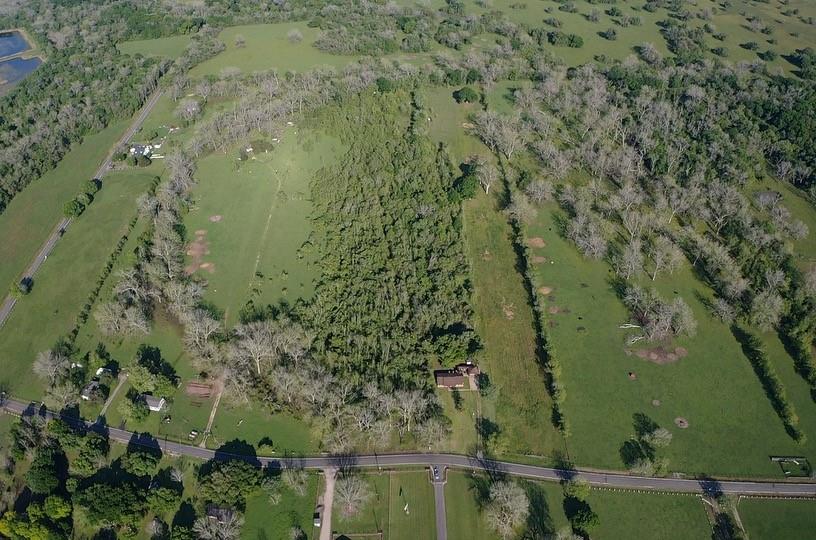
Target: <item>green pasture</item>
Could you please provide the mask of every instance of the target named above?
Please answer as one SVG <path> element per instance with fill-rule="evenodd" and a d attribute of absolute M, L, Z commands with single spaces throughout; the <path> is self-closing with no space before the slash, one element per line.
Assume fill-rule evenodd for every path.
<path fill-rule="evenodd" d="M 444 143 L 456 165 L 466 160 L 470 155 L 477 154 L 487 155 L 489 150 L 474 136 L 466 134 L 463 125 L 467 123 L 469 115 L 479 111 L 480 104 L 457 104 L 451 94 L 460 88 L 457 87 L 441 87 L 423 89 L 424 102 L 431 120 L 428 124 L 428 136 L 436 143 Z"/>
<path fill-rule="evenodd" d="M 816 503 L 812 500 L 783 500 L 744 498 L 738 503 L 738 511 L 745 529 L 751 540 L 802 540 L 811 536 L 816 526 Z"/>
<path fill-rule="evenodd" d="M 222 398 L 214 422 L 210 436 L 207 441 L 207 446 L 214 449 L 235 440 L 244 441 L 255 447 L 259 454 L 283 456 L 288 454 L 297 455 L 315 453 L 319 449 L 308 425 L 303 421 L 287 413 L 270 414 L 263 405 L 255 402 L 248 404 L 232 404 L 226 398 Z M 270 441 L 272 445 L 271 449 L 259 448 L 260 443 Z"/>
<path fill-rule="evenodd" d="M 184 51 L 190 40 L 190 35 L 177 35 L 160 38 L 128 41 L 119 43 L 117 47 L 121 53 L 131 55 L 140 54 L 144 56 L 160 56 L 172 59 L 179 57 Z"/>
<path fill-rule="evenodd" d="M 309 181 L 318 168 L 327 164 L 337 155 L 338 143 L 332 138 L 291 125 L 268 153 L 260 148 L 244 161 L 239 161 L 239 151 L 247 146 L 237 147 L 225 154 L 212 154 L 199 161 L 196 176 L 199 183 L 193 191 L 194 207 L 184 219 L 190 243 L 202 237 L 207 249 L 195 268 L 192 258 L 188 257 L 189 269 L 208 282 L 206 298 L 224 310 L 226 324 L 231 325 L 237 323 L 239 310 L 251 299 L 256 305 L 286 303 L 293 304 L 300 298 L 309 298 L 313 292 L 314 280 L 319 277 L 319 270 L 308 247 L 304 245 L 311 231 L 310 220 Z"/>
<path fill-rule="evenodd" d="M 208 75 L 217 75 L 224 67 L 236 67 L 247 74 L 257 71 L 276 69 L 282 73 L 289 71 L 301 72 L 320 66 L 342 67 L 352 61 L 355 57 L 334 55 L 319 50 L 312 45 L 319 35 L 319 29 L 309 27 L 305 22 L 264 24 L 237 26 L 226 28 L 219 34 L 219 39 L 227 45 L 225 51 L 193 68 L 189 74 L 192 79 Z M 293 43 L 288 39 L 287 34 L 294 29 L 300 31 L 303 36 L 302 41 Z M 243 36 L 245 43 L 244 47 L 236 45 L 236 36 Z"/>
<path fill-rule="evenodd" d="M 586 260 L 559 232 L 563 215 L 550 204 L 539 210 L 538 216 L 527 232 L 529 238 L 540 237 L 547 247 L 531 250 L 531 257 L 544 257 L 532 268 L 537 287 L 552 287 L 552 294 L 539 298 L 548 314 L 545 330 L 563 367 L 562 381 L 567 392 L 564 411 L 572 433 L 567 442 L 569 454 L 578 464 L 615 468 L 624 466 L 619 451 L 626 440 L 634 434 L 633 415 L 644 414 L 673 433 L 674 439 L 666 452 L 671 469 L 691 473 L 779 476 L 779 469 L 767 459 L 769 455 L 798 455 L 805 450 L 794 442 L 785 432 L 750 365 L 727 327 L 707 314 L 702 301 L 711 294 L 685 267 L 671 276 L 659 277 L 654 285 L 667 300 L 677 294 L 690 305 L 699 324 L 696 337 L 681 339 L 678 344 L 688 350 L 688 355 L 675 363 L 658 365 L 627 353 L 628 331 L 618 327 L 630 321 L 628 313 L 612 288 L 613 272 L 607 263 Z M 689 421 L 689 429 L 679 429 L 674 423 L 679 416 Z M 653 285 L 644 277 L 642 285 Z"/>
<path fill-rule="evenodd" d="M 394 471 L 390 472 L 389 515 L 387 540 L 435 540 L 436 536 L 435 519 L 435 500 L 427 469 L 422 471 Z"/>
<path fill-rule="evenodd" d="M 794 255 L 801 270 L 805 270 L 816 261 L 816 210 L 813 205 L 800 190 L 788 183 L 782 181 L 766 180 L 754 189 L 747 190 L 746 196 L 753 198 L 757 192 L 768 191 L 775 191 L 781 195 L 781 204 L 791 212 L 791 219 L 800 220 L 808 227 L 809 233 L 805 238 L 793 242 Z"/>
<path fill-rule="evenodd" d="M 387 536 L 389 528 L 389 512 L 391 508 L 390 497 L 390 474 L 386 473 L 370 474 L 361 477 L 368 483 L 371 495 L 366 506 L 353 516 L 344 517 L 341 511 L 341 507 L 335 492 L 334 505 L 332 516 L 332 530 L 338 534 L 367 534 L 383 532 L 386 540 L 390 540 Z"/>
<path fill-rule="evenodd" d="M 31 366 L 37 353 L 50 348 L 58 338 L 69 332 L 118 240 L 126 231 L 128 223 L 135 215 L 134 199 L 149 187 L 153 177 L 149 173 L 130 171 L 125 173 L 108 175 L 94 201 L 80 218 L 76 219 L 37 274 L 32 292 L 18 302 L 11 316 L 0 331 L 0 355 L 4 368 L 1 378 L 8 384 L 11 393 L 18 397 L 34 399 L 41 397 L 43 385 L 31 372 Z"/>
<path fill-rule="evenodd" d="M 261 491 L 248 498 L 244 515 L 245 523 L 241 533 L 241 538 L 245 540 L 282 539 L 288 538 L 293 526 L 298 526 L 304 531 L 311 532 L 313 527 L 312 519 L 317 497 L 318 479 L 316 475 L 310 473 L 307 491 L 304 496 L 299 496 L 283 486 L 281 500 L 276 505 L 271 504 L 267 495 Z"/>
<path fill-rule="evenodd" d="M 0 245 L 0 295 L 5 296 L 9 286 L 20 277 L 63 216 L 63 205 L 75 196 L 82 185 L 90 179 L 107 155 L 113 141 L 118 139 L 127 127 L 128 121 L 118 121 L 97 134 L 86 137 L 82 143 L 74 146 L 57 167 L 31 183 L 12 200 L 4 212 L 0 213 L 0 237 L 4 238 Z"/>

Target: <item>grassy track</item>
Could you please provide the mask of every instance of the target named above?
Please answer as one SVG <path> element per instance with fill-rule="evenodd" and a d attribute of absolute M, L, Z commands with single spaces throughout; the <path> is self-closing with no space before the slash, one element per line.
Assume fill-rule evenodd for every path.
<path fill-rule="evenodd" d="M 435 540 L 436 536 L 435 527 L 435 511 L 433 490 L 427 471 L 410 472 L 406 471 L 395 471 L 390 473 L 390 504 L 389 515 L 388 540 Z M 405 509 L 406 505 L 408 509 L 406 513 Z"/>
<path fill-rule="evenodd" d="M 811 537 L 814 530 L 814 517 L 816 513 L 816 502 L 809 500 L 779 500 L 757 499 L 742 499 L 737 507 L 745 529 L 752 540 L 800 540 Z"/>
<path fill-rule="evenodd" d="M 547 258 L 543 263 L 533 266 L 538 287 L 549 286 L 554 290 L 544 301 L 545 309 L 559 311 L 548 316 L 547 332 L 563 365 L 563 380 L 567 395 L 564 411 L 572 429 L 568 444 L 571 457 L 581 464 L 618 468 L 623 464 L 619 456 L 619 448 L 633 433 L 633 415 L 642 412 L 673 433 L 674 437 L 667 454 L 672 468 L 689 472 L 778 476 L 779 470 L 768 460 L 768 455 L 793 453 L 797 455 L 803 451 L 785 432 L 742 351 L 726 327 L 709 316 L 699 299 L 709 294 L 686 268 L 669 277 L 658 278 L 657 287 L 666 299 L 678 294 L 690 304 L 699 323 L 697 336 L 681 340 L 680 344 L 688 349 L 688 356 L 673 364 L 657 365 L 624 352 L 627 334 L 617 326 L 629 321 L 628 313 L 612 289 L 612 272 L 607 263 L 585 260 L 573 246 L 558 234 L 557 212 L 550 206 L 542 210 L 527 234 L 544 239 L 547 247 L 533 250 L 532 255 Z M 676 417 L 684 417 L 691 423 L 688 429 L 679 429 L 673 424 Z M 629 372 L 636 374 L 636 381 L 629 378 Z"/>
<path fill-rule="evenodd" d="M 102 189 L 88 209 L 72 226 L 56 247 L 37 275 L 33 291 L 19 302 L 11 316 L 0 332 L 0 357 L 3 361 L 2 379 L 8 383 L 10 391 L 16 396 L 34 399 L 40 397 L 43 387 L 41 383 L 31 372 L 31 366 L 37 353 L 51 347 L 57 339 L 71 330 L 75 320 L 100 274 L 107 259 L 135 213 L 133 202 L 137 196 L 148 188 L 153 176 L 139 172 L 108 175 Z"/>
<path fill-rule="evenodd" d="M 74 147 L 65 157 L 56 168 L 34 181 L 15 197 L 0 217 L 0 236 L 3 240 L 0 244 L 0 290 L 4 296 L 8 287 L 28 266 L 63 215 L 63 205 L 76 195 L 81 185 L 92 177 L 109 150 L 112 141 L 118 139 L 127 127 L 128 121 L 120 121 L 113 124 L 99 133 L 85 138 L 83 143 Z"/>

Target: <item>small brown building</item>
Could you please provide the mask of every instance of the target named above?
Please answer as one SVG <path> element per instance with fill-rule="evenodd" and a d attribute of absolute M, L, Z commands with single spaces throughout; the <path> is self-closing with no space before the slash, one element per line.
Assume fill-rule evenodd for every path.
<path fill-rule="evenodd" d="M 457 370 L 436 370 L 434 373 L 436 383 L 438 388 L 447 388 L 451 389 L 456 388 L 463 388 L 466 383 L 466 377 Z"/>

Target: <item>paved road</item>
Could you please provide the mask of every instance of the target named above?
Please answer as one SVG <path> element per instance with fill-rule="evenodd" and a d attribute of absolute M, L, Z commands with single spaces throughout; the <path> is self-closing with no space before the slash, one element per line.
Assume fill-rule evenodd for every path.
<path fill-rule="evenodd" d="M 97 170 L 93 178 L 102 179 L 109 169 L 115 149 L 121 144 L 127 143 L 141 126 L 155 106 L 162 94 L 162 90 L 157 90 L 147 101 L 137 116 L 123 135 L 112 147 L 106 158 Z M 65 232 L 72 222 L 72 218 L 62 218 L 41 248 L 30 265 L 20 279 L 31 279 L 45 261 L 55 246 L 57 242 Z M 8 295 L 0 308 L 0 327 L 2 327 L 10 315 L 16 303 L 16 299 Z"/>
<path fill-rule="evenodd" d="M 435 503 L 435 510 L 436 532 L 437 530 L 436 540 L 447 540 L 446 510 L 444 488 L 445 483 L 441 481 L 437 481 L 433 483 Z"/>
<path fill-rule="evenodd" d="M 66 421 L 85 424 L 89 429 L 106 431 L 111 439 L 118 442 L 160 447 L 166 454 L 183 455 L 204 460 L 238 458 L 274 468 L 301 467 L 311 469 L 324 469 L 328 467 L 359 467 L 436 466 L 495 472 L 534 479 L 558 481 L 568 478 L 582 479 L 595 486 L 636 490 L 651 490 L 696 493 L 716 493 L 797 497 L 816 497 L 816 482 L 762 481 L 663 478 L 634 476 L 613 472 L 578 470 L 567 470 L 497 461 L 485 460 L 463 455 L 447 454 L 401 454 L 311 457 L 248 457 L 174 442 L 140 438 L 131 432 L 80 420 L 64 417 Z M 2 408 L 13 415 L 38 415 L 53 419 L 59 414 L 39 408 L 34 404 L 8 398 Z"/>

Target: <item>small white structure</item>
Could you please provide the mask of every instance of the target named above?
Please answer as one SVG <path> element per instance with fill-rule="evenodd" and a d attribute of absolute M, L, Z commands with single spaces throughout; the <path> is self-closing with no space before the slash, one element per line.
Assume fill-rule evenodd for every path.
<path fill-rule="evenodd" d="M 155 412 L 159 412 L 163 410 L 166 404 L 166 400 L 162 397 L 160 398 L 152 395 L 142 394 L 142 398 L 147 405 L 150 411 Z"/>

